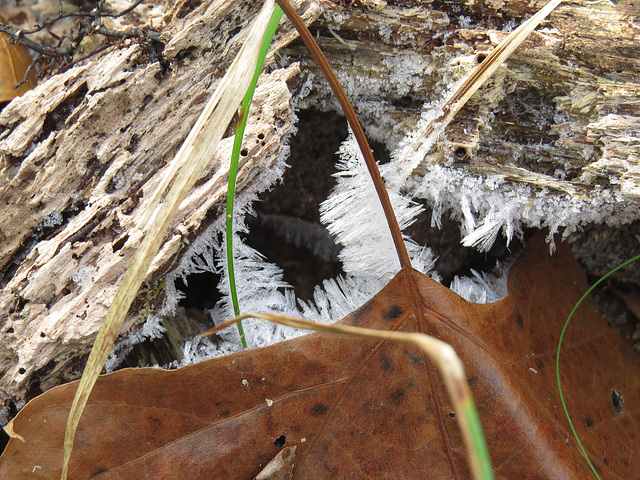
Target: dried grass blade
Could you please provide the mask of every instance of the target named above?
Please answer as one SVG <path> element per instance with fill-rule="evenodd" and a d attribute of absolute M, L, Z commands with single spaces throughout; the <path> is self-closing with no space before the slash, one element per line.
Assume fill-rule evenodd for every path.
<path fill-rule="evenodd" d="M 274 0 L 267 0 L 262 10 L 256 19 L 245 43 L 225 76 L 220 83 L 173 161 L 149 206 L 150 215 L 145 216 L 140 225 L 145 234 L 120 284 L 95 341 L 72 405 L 65 435 L 63 468 L 61 476 L 62 480 L 67 478 L 70 457 L 77 426 L 91 391 L 109 353 L 128 310 L 146 276 L 153 259 L 159 249 L 170 222 L 180 204 L 201 174 L 205 165 L 213 155 L 251 80 L 264 34 L 275 6 Z"/>

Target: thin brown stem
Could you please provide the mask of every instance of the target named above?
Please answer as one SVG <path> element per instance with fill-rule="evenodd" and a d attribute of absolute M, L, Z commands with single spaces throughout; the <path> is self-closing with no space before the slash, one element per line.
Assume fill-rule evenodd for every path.
<path fill-rule="evenodd" d="M 391 204 L 389 196 L 361 125 L 348 98 L 329 63 L 304 22 L 287 0 L 276 0 L 293 25 L 296 29 L 322 71 L 339 103 L 352 130 L 364 157 L 368 170 L 383 208 L 400 262 L 401 268 L 411 268 L 411 264 L 396 217 Z"/>

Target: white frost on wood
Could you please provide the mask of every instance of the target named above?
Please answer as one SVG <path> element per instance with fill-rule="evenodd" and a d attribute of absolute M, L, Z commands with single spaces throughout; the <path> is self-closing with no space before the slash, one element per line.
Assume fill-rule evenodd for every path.
<path fill-rule="evenodd" d="M 432 223 L 439 226 L 440 218 L 447 211 L 460 222 L 464 245 L 475 247 L 482 251 L 488 251 L 501 231 L 508 243 L 516 236 L 521 237 L 524 227 L 530 227 L 550 230 L 547 240 L 553 250 L 553 235 L 561 232 L 563 240 L 585 224 L 594 223 L 616 226 L 633 221 L 640 216 L 639 208 L 634 205 L 621 209 L 623 198 L 614 191 L 602 188 L 582 195 L 558 194 L 550 195 L 548 189 L 535 189 L 530 186 L 508 181 L 501 177 L 462 175 L 458 169 L 434 164 L 421 179 L 408 185 L 408 190 L 417 198 L 424 199 L 433 209 Z"/>
<path fill-rule="evenodd" d="M 105 363 L 105 369 L 106 373 L 111 373 L 120 365 L 128 353 L 132 350 L 134 346 L 148 340 L 154 340 L 162 337 L 166 330 L 161 324 L 162 320 L 160 317 L 153 315 L 148 315 L 146 320 L 140 329 L 128 331 L 125 335 L 123 340 L 120 340 L 111 351 Z"/>

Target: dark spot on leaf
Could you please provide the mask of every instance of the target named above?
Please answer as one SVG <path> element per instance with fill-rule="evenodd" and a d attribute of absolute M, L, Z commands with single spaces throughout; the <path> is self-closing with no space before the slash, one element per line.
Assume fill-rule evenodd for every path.
<path fill-rule="evenodd" d="M 382 358 L 381 360 L 381 364 L 382 370 L 386 372 L 390 372 L 394 370 L 393 364 L 391 362 L 388 358 Z"/>
<path fill-rule="evenodd" d="M 403 398 L 406 394 L 405 390 L 403 389 L 397 389 L 390 394 L 390 399 L 395 403 L 399 403 Z"/>
<path fill-rule="evenodd" d="M 26 369 L 22 367 L 20 368 L 19 369 L 19 374 L 23 374 L 26 373 Z"/>
<path fill-rule="evenodd" d="M 516 317 L 516 322 L 520 328 L 523 328 L 523 319 L 521 315 L 519 314 L 517 314 Z"/>
<path fill-rule="evenodd" d="M 590 417 L 586 417 L 585 419 L 585 423 L 587 427 L 588 428 L 592 428 L 594 426 L 594 422 Z"/>
<path fill-rule="evenodd" d="M 248 150 L 246 149 L 242 149 L 240 153 L 242 155 L 240 156 L 246 157 L 248 154 Z"/>
<path fill-rule="evenodd" d="M 40 332 L 40 336 L 41 338 L 45 338 L 46 337 L 46 333 L 44 332 Z"/>
<path fill-rule="evenodd" d="M 424 364 L 424 360 L 421 356 L 417 355 L 407 352 L 407 355 L 410 361 L 415 365 L 422 365 Z"/>
<path fill-rule="evenodd" d="M 91 477 L 94 477 L 99 475 L 103 473 L 108 471 L 109 470 L 105 467 L 100 467 L 92 472 Z"/>
<path fill-rule="evenodd" d="M 361 313 L 361 310 L 356 310 L 356 311 L 352 313 L 351 317 L 352 321 L 352 323 L 354 326 L 358 326 L 359 325 L 361 320 L 364 315 L 362 311 Z"/>
<path fill-rule="evenodd" d="M 14 329 L 13 327 L 9 327 L 6 331 L 6 333 L 10 334 L 14 333 Z"/>
<path fill-rule="evenodd" d="M 288 448 L 283 451 L 282 456 L 283 459 L 286 459 L 291 456 L 294 451 L 292 448 Z"/>
<path fill-rule="evenodd" d="M 620 414 L 624 412 L 624 408 L 622 406 L 623 400 L 624 402 L 623 397 L 621 393 L 617 390 L 613 390 L 611 394 L 612 403 L 616 414 Z"/>
<path fill-rule="evenodd" d="M 274 442 L 274 446 L 277 448 L 281 448 L 285 445 L 286 439 L 285 435 L 280 435 Z"/>
<path fill-rule="evenodd" d="M 355 311 L 351 314 L 352 323 L 354 326 L 358 326 L 365 315 L 369 313 L 371 309 L 371 305 L 368 303 Z"/>
<path fill-rule="evenodd" d="M 312 412 L 313 416 L 319 416 L 323 415 L 327 413 L 329 409 L 330 408 L 325 405 L 320 403 L 316 403 L 312 408 Z"/>
<path fill-rule="evenodd" d="M 385 319 L 392 320 L 398 318 L 402 313 L 402 311 L 400 307 L 396 305 L 393 305 L 388 311 L 385 315 Z"/>
<path fill-rule="evenodd" d="M 163 423 L 161 419 L 156 417 L 149 417 L 148 419 L 149 425 L 153 426 L 152 427 L 152 431 L 155 432 L 159 430 L 163 427 Z"/>
<path fill-rule="evenodd" d="M 449 414 L 448 412 L 448 417 L 452 419 L 455 419 L 456 414 L 454 413 L 456 412 L 450 412 Z"/>
<path fill-rule="evenodd" d="M 476 60 L 478 64 L 482 63 L 486 58 L 486 54 L 482 53 L 478 53 L 476 57 Z"/>
<path fill-rule="evenodd" d="M 261 133 L 257 135 L 258 139 L 263 140 L 265 137 L 266 136 L 262 133 Z"/>
<path fill-rule="evenodd" d="M 477 377 L 468 377 L 467 380 L 470 387 L 472 387 L 475 382 L 476 378 Z"/>

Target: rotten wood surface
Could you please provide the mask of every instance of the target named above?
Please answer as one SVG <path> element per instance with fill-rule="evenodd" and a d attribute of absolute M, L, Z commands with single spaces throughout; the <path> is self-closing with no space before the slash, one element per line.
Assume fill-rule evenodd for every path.
<path fill-rule="evenodd" d="M 630 2 L 613 3 L 607 0 L 587 1 L 578 0 L 561 4 L 472 99 L 450 126 L 436 151 L 424 164 L 436 163 L 460 166 L 461 172 L 502 176 L 519 182 L 548 188 L 571 195 L 588 195 L 602 186 L 637 206 L 640 196 L 639 132 L 640 56 L 640 8 Z M 510 1 L 424 2 L 420 1 L 390 2 L 384 7 L 356 8 L 342 7 L 326 0 L 324 16 L 315 25 L 319 43 L 336 69 L 369 134 L 393 150 L 419 120 L 425 102 L 437 102 L 443 95 L 443 90 L 483 59 L 508 33 L 547 2 Z M 326 86 L 320 79 L 309 102 L 329 104 L 333 102 Z M 303 66 L 317 72 L 301 46 L 289 49 L 293 58 L 302 60 Z"/>
<path fill-rule="evenodd" d="M 42 391 L 79 375 L 89 348 L 141 236 L 136 229 L 147 202 L 163 174 L 163 169 L 175 154 L 242 43 L 248 25 L 260 6 L 254 2 L 213 1 L 199 6 L 175 7 L 162 34 L 165 44 L 162 63 L 150 61 L 145 47 L 133 43 L 113 48 L 105 54 L 52 77 L 4 108 L 0 115 L 0 201 L 0 269 L 3 278 L 0 293 L 0 396 L 7 407 L 11 401 L 18 405 Z M 149 313 L 157 312 L 162 300 L 161 277 L 174 265 L 180 252 L 224 212 L 228 165 L 233 137 L 226 137 L 192 193 L 185 199 L 150 270 L 145 290 L 131 309 L 126 328 L 142 323 Z M 245 135 L 247 151 L 241 162 L 238 187 L 241 196 L 255 193 L 261 172 L 282 163 L 283 139 L 294 125 L 290 88 L 301 75 L 296 64 L 273 69 L 261 79 Z M 276 50 L 296 36 L 288 26 L 276 38 Z M 301 6 L 310 22 L 320 13 L 316 5 L 308 1 Z"/>
<path fill-rule="evenodd" d="M 80 375 L 83 360 L 140 237 L 132 233 L 165 166 L 182 142 L 240 45 L 248 23 L 258 8 L 257 2 L 218 0 L 207 2 L 178 2 L 169 13 L 161 34 L 165 44 L 162 64 L 152 60 L 141 44 L 123 43 L 40 84 L 38 88 L 11 103 L 0 113 L 0 336 L 0 396 L 6 407 L 11 402 L 19 406 L 39 392 Z M 466 106 L 413 175 L 418 178 L 434 163 L 450 165 L 469 177 L 495 175 L 569 198 L 610 195 L 621 201 L 621 216 L 640 211 L 639 163 L 640 47 L 636 40 L 640 29 L 638 10 L 631 2 L 581 1 L 562 4 Z M 462 76 L 515 27 L 546 2 L 486 0 L 459 2 L 405 0 L 356 2 L 323 0 L 298 2 L 320 44 L 337 71 L 369 135 L 393 150 L 419 121 L 425 103 L 441 100 L 445 89 Z M 314 73 L 311 92 L 301 105 L 335 109 L 329 90 L 304 47 L 297 41 L 285 47 L 294 37 L 288 25 L 275 46 L 275 62 L 262 80 L 248 126 L 246 155 L 240 175 L 240 195 L 249 195 L 268 187 L 257 180 L 265 170 L 282 168 L 283 140 L 295 125 L 291 96 L 309 71 Z M 231 138 L 226 139 L 192 194 L 185 201 L 150 272 L 146 289 L 130 312 L 129 329 L 161 309 L 162 295 L 152 295 L 186 249 L 208 226 L 221 219 Z"/>

